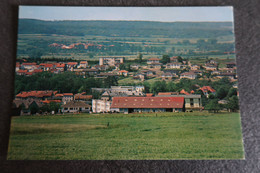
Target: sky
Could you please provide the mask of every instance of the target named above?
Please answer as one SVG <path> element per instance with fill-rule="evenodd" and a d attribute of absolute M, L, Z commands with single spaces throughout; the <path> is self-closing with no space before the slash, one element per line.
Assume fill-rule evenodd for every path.
<path fill-rule="evenodd" d="M 19 11 L 19 18 L 25 18 L 45 20 L 124 20 L 147 21 L 159 21 L 164 22 L 187 21 L 193 21 L 191 22 L 200 21 L 233 21 L 233 9 L 231 6 L 221 7 L 84 7 L 52 6 L 20 6 Z"/>

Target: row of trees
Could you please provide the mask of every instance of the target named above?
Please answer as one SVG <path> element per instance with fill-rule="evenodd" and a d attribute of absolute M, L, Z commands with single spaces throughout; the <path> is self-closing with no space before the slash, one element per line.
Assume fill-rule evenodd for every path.
<path fill-rule="evenodd" d="M 17 94 L 22 91 L 39 90 L 54 90 L 58 91 L 62 93 L 76 93 L 86 91 L 87 93 L 91 93 L 91 88 L 100 87 L 109 87 L 113 85 L 117 85 L 117 79 L 114 77 L 110 77 L 103 79 L 97 79 L 92 77 L 84 78 L 81 77 L 72 72 L 66 72 L 59 74 L 55 74 L 48 72 L 43 72 L 41 73 L 35 74 L 31 76 L 21 76 L 17 75 L 15 81 L 15 94 Z"/>

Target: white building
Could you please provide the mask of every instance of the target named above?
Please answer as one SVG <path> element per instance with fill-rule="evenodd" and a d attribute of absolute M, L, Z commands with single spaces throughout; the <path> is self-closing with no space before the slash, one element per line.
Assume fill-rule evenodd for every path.
<path fill-rule="evenodd" d="M 96 99 L 93 99 L 92 102 L 92 112 L 95 113 L 103 113 L 112 111 L 110 109 L 112 102 L 113 101 L 109 101 L 105 99 L 100 100 Z"/>
<path fill-rule="evenodd" d="M 74 113 L 87 112 L 87 114 L 90 110 L 91 106 L 87 104 L 82 101 L 73 101 L 75 100 L 71 101 L 67 103 L 66 104 L 61 106 L 62 108 L 62 113 Z"/>

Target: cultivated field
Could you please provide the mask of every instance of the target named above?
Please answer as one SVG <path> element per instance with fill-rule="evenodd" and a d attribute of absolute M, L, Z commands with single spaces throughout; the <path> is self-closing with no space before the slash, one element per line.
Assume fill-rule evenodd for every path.
<path fill-rule="evenodd" d="M 127 115 L 121 114 L 91 114 L 69 115 L 41 116 L 33 116 L 13 117 L 12 120 L 8 157 L 9 160 L 106 160 L 125 160 L 139 159 L 137 160 L 156 159 L 164 160 L 171 159 L 244 159 L 241 130 L 240 115 L 237 113 L 226 114 L 222 113 L 218 114 L 198 113 L 192 113 L 129 114 Z"/>

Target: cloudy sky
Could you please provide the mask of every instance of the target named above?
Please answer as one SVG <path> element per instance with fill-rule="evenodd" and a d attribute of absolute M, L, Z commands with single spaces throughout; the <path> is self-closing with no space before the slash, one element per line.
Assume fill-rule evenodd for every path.
<path fill-rule="evenodd" d="M 150 21 L 160 21 L 164 22 L 185 21 L 233 21 L 233 7 L 82 7 L 52 6 L 20 6 L 19 11 L 19 18 L 26 18 L 46 20 L 127 20 Z"/>

